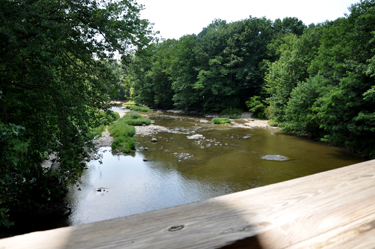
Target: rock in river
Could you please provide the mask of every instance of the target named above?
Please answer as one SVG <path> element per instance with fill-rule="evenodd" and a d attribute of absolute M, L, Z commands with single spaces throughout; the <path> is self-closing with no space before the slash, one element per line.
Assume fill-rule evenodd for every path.
<path fill-rule="evenodd" d="M 261 159 L 266 160 L 281 161 L 285 161 L 290 160 L 290 158 L 280 155 L 267 155 L 262 157 L 261 158 Z"/>
<path fill-rule="evenodd" d="M 156 142 L 159 141 L 155 138 L 152 138 L 151 141 L 152 142 Z"/>
<path fill-rule="evenodd" d="M 248 139 L 252 138 L 252 135 L 249 134 L 243 137 L 241 138 L 244 139 Z"/>
<path fill-rule="evenodd" d="M 188 136 L 186 137 L 189 139 L 198 139 L 203 138 L 203 135 L 199 134 L 194 134 L 196 135 Z"/>
<path fill-rule="evenodd" d="M 100 187 L 95 190 L 98 192 L 108 192 L 108 189 L 103 187 Z"/>

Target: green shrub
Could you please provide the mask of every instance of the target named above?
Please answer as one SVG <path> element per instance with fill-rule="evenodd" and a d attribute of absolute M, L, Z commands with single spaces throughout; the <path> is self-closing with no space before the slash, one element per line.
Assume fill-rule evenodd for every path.
<path fill-rule="evenodd" d="M 273 127 L 279 126 L 278 122 L 274 120 L 272 120 L 268 122 L 269 125 Z"/>
<path fill-rule="evenodd" d="M 143 118 L 138 112 L 134 111 L 129 111 L 131 112 L 127 112 L 125 116 L 125 119 L 136 119 Z"/>
<path fill-rule="evenodd" d="M 113 142 L 111 146 L 112 150 L 120 149 L 122 153 L 123 152 L 126 153 L 130 151 L 135 149 L 136 143 L 136 139 L 132 137 L 128 137 L 122 136 L 120 137 L 116 137 Z"/>
<path fill-rule="evenodd" d="M 9 228 L 9 227 L 14 225 L 15 223 L 10 221 L 9 218 L 9 214 L 6 214 L 11 210 L 4 208 L 0 208 L 0 228 L 1 226 L 4 227 Z M 1 204 L 2 204 L 1 200 L 0 203 Z"/>
<path fill-rule="evenodd" d="M 99 138 L 105 130 L 106 126 L 112 123 L 120 118 L 120 117 L 119 113 L 111 111 L 107 111 L 109 112 L 101 112 L 98 114 L 100 117 L 100 125 L 94 128 L 89 131 L 88 136 L 90 139 Z"/>
<path fill-rule="evenodd" d="M 122 152 L 126 153 L 130 151 L 135 149 L 136 143 L 136 139 L 132 137 L 135 135 L 135 129 L 134 125 L 140 125 L 144 124 L 148 125 L 151 124 L 151 120 L 143 117 L 137 112 L 132 111 L 127 113 L 121 118 L 116 122 L 110 125 L 108 129 L 110 133 L 114 138 L 114 140 L 111 146 L 113 151 L 118 149 Z"/>
<path fill-rule="evenodd" d="M 127 124 L 135 126 L 139 126 L 145 124 L 145 125 L 149 125 L 151 124 L 151 120 L 147 118 L 142 117 L 139 113 L 132 111 L 130 112 L 128 112 L 121 120 L 122 122 L 126 122 Z"/>
<path fill-rule="evenodd" d="M 105 129 L 106 126 L 102 124 L 102 125 L 99 126 L 90 130 L 90 132 L 88 134 L 89 138 L 92 139 L 101 137 L 103 131 L 104 133 Z"/>
<path fill-rule="evenodd" d="M 99 113 L 100 117 L 100 124 L 104 125 L 108 125 L 119 119 L 120 117 L 119 113 L 111 111 L 106 111 L 108 112 L 101 112 Z"/>
<path fill-rule="evenodd" d="M 242 110 L 238 108 L 234 108 L 231 107 L 227 108 L 222 111 L 221 111 L 220 115 L 224 115 L 228 114 L 226 115 L 235 114 L 240 115 L 242 114 Z"/>
<path fill-rule="evenodd" d="M 126 108 L 132 110 L 130 111 L 135 111 L 146 112 L 151 111 L 151 109 L 147 107 L 131 106 L 126 106 Z"/>
<path fill-rule="evenodd" d="M 218 124 L 231 123 L 231 121 L 227 118 L 216 118 L 212 119 L 212 121 L 214 124 Z"/>
<path fill-rule="evenodd" d="M 119 149 L 123 152 L 126 153 L 130 151 L 135 149 L 136 141 L 133 137 L 135 134 L 135 128 L 124 121 L 126 121 L 125 116 L 121 118 L 121 119 L 114 123 L 110 125 L 108 129 L 110 133 L 114 138 L 114 140 L 111 146 L 113 151 L 114 150 Z"/>
<path fill-rule="evenodd" d="M 118 122 L 116 122 L 109 126 L 108 130 L 109 130 L 111 136 L 116 137 L 123 137 L 121 136 L 131 137 L 135 135 L 135 130 L 134 126 L 132 126 L 123 121 L 122 117 Z"/>
<path fill-rule="evenodd" d="M 253 113 L 254 116 L 261 119 L 265 119 L 267 118 L 265 113 L 266 109 L 266 105 L 261 101 L 261 97 L 259 96 L 252 96 L 249 101 L 246 101 L 246 104 L 249 109 L 250 107 L 249 111 Z"/>
<path fill-rule="evenodd" d="M 126 123 L 133 126 L 140 126 L 144 124 L 146 125 L 150 125 L 151 124 L 151 120 L 146 118 L 142 118 L 138 119 L 130 120 L 125 120 Z"/>
<path fill-rule="evenodd" d="M 135 103 L 135 101 L 128 101 L 122 105 L 126 106 L 129 105 L 133 106 L 137 105 Z"/>
<path fill-rule="evenodd" d="M 117 112 L 113 112 L 113 114 L 114 118 L 112 122 L 116 121 L 116 120 L 120 119 L 120 114 Z"/>

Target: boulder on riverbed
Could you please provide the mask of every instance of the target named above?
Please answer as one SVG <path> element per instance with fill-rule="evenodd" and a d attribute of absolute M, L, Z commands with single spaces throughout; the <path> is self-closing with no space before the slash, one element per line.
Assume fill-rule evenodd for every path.
<path fill-rule="evenodd" d="M 244 139 L 249 139 L 253 137 L 251 136 L 253 135 L 249 134 L 241 138 Z"/>
<path fill-rule="evenodd" d="M 203 135 L 199 134 L 194 134 L 196 135 L 188 136 L 186 137 L 189 139 L 198 139 L 203 138 Z"/>
<path fill-rule="evenodd" d="M 155 138 L 152 138 L 151 141 L 152 142 L 156 142 L 159 141 Z"/>
<path fill-rule="evenodd" d="M 293 160 L 289 158 L 281 155 L 267 155 L 260 158 L 264 160 L 279 161 L 284 161 Z"/>

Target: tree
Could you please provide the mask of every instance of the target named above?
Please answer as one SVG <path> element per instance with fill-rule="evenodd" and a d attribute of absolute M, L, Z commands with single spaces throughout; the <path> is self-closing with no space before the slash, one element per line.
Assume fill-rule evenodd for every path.
<path fill-rule="evenodd" d="M 166 108 L 173 108 L 173 96 L 174 92 L 172 88 L 171 73 L 170 67 L 174 57 L 174 52 L 177 41 L 169 39 L 162 42 L 153 44 L 147 48 L 144 54 L 136 57 L 133 64 L 133 71 L 136 79 L 134 83 L 135 97 L 136 102 L 148 105 L 153 107 Z"/>
<path fill-rule="evenodd" d="M 273 24 L 274 32 L 280 36 L 280 37 L 288 33 L 292 33 L 299 36 L 302 35 L 306 27 L 302 21 L 295 17 L 286 17 L 282 19 L 284 20 L 278 19 L 276 19 Z"/>
<path fill-rule="evenodd" d="M 154 99 L 155 93 L 153 89 L 154 84 L 149 76 L 149 72 L 152 68 L 152 57 L 156 51 L 155 44 L 150 44 L 152 45 L 146 47 L 139 56 L 135 56 L 131 58 L 131 71 L 134 76 L 133 80 L 134 90 L 134 99 L 137 104 L 144 104 L 150 106 L 154 106 L 155 104 Z"/>
<path fill-rule="evenodd" d="M 282 121 L 281 125 L 284 129 L 301 134 L 306 134 L 330 143 L 330 144 L 342 146 L 370 157 L 375 157 L 375 151 L 372 144 L 375 137 L 374 100 L 373 95 L 374 91 L 373 54 L 375 50 L 373 35 L 375 29 L 374 0 L 364 0 L 349 7 L 351 14 L 332 22 L 324 24 L 319 40 L 319 49 L 314 53 L 302 58 L 303 66 L 289 75 L 304 75 L 308 74 L 309 78 L 278 84 L 279 89 L 287 89 L 285 97 L 276 98 L 284 103 L 280 107 L 277 118 Z M 271 96 L 269 100 L 274 101 L 275 96 Z M 287 59 L 288 66 L 291 60 Z M 310 61 L 310 65 L 305 69 Z M 303 35 L 298 41 L 302 39 Z"/>
<path fill-rule="evenodd" d="M 122 64 L 122 62 L 118 60 L 114 60 L 110 62 L 106 61 L 107 65 L 115 76 L 117 80 L 117 84 L 119 85 L 119 90 L 115 95 L 111 96 L 111 99 L 118 100 L 122 100 L 120 101 L 126 100 L 130 98 L 132 85 L 131 79 L 132 77 L 131 73 L 128 68 L 127 65 Z"/>
<path fill-rule="evenodd" d="M 324 130 L 326 134 L 322 139 L 332 144 L 344 146 L 354 151 L 360 152 L 371 157 L 375 157 L 375 152 L 372 148 L 372 144 L 375 137 L 374 103 L 373 99 L 367 97 L 374 85 L 374 80 L 371 74 L 369 74 L 365 71 L 371 66 L 371 59 L 375 50 L 372 33 L 375 29 L 375 17 L 374 13 L 375 1 L 371 0 L 367 0 L 352 5 L 349 9 L 352 13 L 346 18 L 341 20 L 338 26 L 329 29 L 322 38 L 322 43 L 319 54 L 313 62 L 311 68 L 311 73 L 318 73 L 323 75 L 330 80 L 330 84 L 336 88 L 321 98 L 321 104 L 315 108 L 320 122 L 320 128 Z"/>
<path fill-rule="evenodd" d="M 196 110 L 200 109 L 200 105 L 199 101 L 200 99 L 198 90 L 193 87 L 195 83 L 197 78 L 197 72 L 195 69 L 197 66 L 196 56 L 194 51 L 196 44 L 197 36 L 193 34 L 194 35 L 187 35 L 180 38 L 178 43 L 176 47 L 174 60 L 172 61 L 171 68 L 172 89 L 174 90 L 174 94 L 173 99 L 175 107 L 180 108 L 187 110 L 192 109 Z"/>
<path fill-rule="evenodd" d="M 68 185 L 76 182 L 84 167 L 84 161 L 89 158 L 89 153 L 93 146 L 91 139 L 87 135 L 90 130 L 100 124 L 98 112 L 109 110 L 108 100 L 118 89 L 117 79 L 103 60 L 111 59 L 116 51 L 123 55 L 132 47 L 144 48 L 152 39 L 148 21 L 139 19 L 139 13 L 142 7 L 132 0 L 114 0 L 105 2 L 96 0 L 0 0 L 0 83 L 1 99 L 0 120 L 1 133 L 0 190 L 1 214 L 11 215 L 1 218 L 2 225 L 8 225 L 7 221 L 22 213 L 41 214 L 60 212 L 65 208 L 62 201 Z M 52 154 L 56 155 L 56 162 L 59 166 L 57 170 L 42 167 L 42 162 Z"/>
<path fill-rule="evenodd" d="M 268 71 L 265 76 L 265 89 L 269 97 L 268 97 L 267 101 L 269 104 L 268 110 L 270 117 L 279 122 L 285 121 L 285 108 L 289 100 L 292 90 L 297 86 L 299 81 L 305 81 L 309 76 L 307 71 L 313 59 L 317 56 L 320 45 L 320 39 L 324 26 L 319 25 L 309 28 L 299 37 L 292 33 L 288 33 L 278 40 L 281 41 L 275 52 L 279 55 L 279 59 L 272 63 L 269 63 Z"/>
<path fill-rule="evenodd" d="M 196 68 L 198 72 L 197 80 L 194 87 L 200 91 L 204 110 L 222 111 L 227 108 L 244 108 L 249 97 L 260 93 L 264 80 L 263 60 L 269 59 L 267 48 L 267 44 L 272 40 L 272 22 L 264 18 L 255 18 L 249 17 L 248 19 L 228 24 L 224 21 L 216 20 L 205 29 L 198 35 L 197 44 L 195 48 L 196 60 L 198 64 Z"/>
<path fill-rule="evenodd" d="M 152 69 L 149 73 L 149 76 L 153 82 L 153 89 L 155 93 L 154 99 L 155 103 L 155 106 L 162 108 L 173 108 L 173 98 L 174 92 L 172 87 L 171 72 L 171 65 L 174 58 L 177 41 L 173 39 L 169 39 L 157 45 L 157 50 L 153 57 L 153 65 Z"/>
<path fill-rule="evenodd" d="M 320 121 L 317 114 L 317 109 L 322 103 L 322 98 L 332 90 L 338 90 L 329 84 L 329 80 L 320 75 L 308 78 L 306 81 L 299 82 L 297 86 L 292 91 L 289 99 L 285 108 L 285 118 L 286 122 L 282 124 L 284 130 L 294 132 L 299 135 L 309 135 L 310 137 L 319 139 L 327 134 L 320 128 Z"/>
<path fill-rule="evenodd" d="M 197 66 L 195 69 L 197 72 L 197 77 L 193 88 L 199 92 L 200 109 L 207 111 L 221 111 L 226 104 L 222 101 L 226 93 L 230 94 L 227 90 L 231 91 L 231 89 L 225 87 L 227 80 L 226 76 L 227 71 L 223 64 L 223 54 L 226 44 L 226 40 L 228 37 L 227 31 L 228 25 L 224 20 L 217 19 L 205 28 L 198 35 L 197 43 L 194 49 L 194 53 L 196 56 Z"/>

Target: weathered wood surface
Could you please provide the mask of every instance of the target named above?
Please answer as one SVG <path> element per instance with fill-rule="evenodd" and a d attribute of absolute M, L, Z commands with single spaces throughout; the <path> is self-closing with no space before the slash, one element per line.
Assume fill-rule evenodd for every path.
<path fill-rule="evenodd" d="M 121 218 L 78 226 L 33 233 L 0 240 L 0 249 L 9 248 L 151 248 L 308 248 L 375 248 L 375 160 L 280 183 L 236 193 L 194 203 Z"/>

